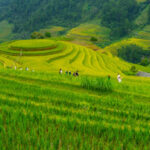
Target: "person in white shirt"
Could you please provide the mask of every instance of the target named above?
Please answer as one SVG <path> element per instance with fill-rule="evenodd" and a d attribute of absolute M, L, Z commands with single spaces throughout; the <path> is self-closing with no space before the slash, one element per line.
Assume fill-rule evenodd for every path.
<path fill-rule="evenodd" d="M 60 67 L 59 74 L 62 74 L 63 72 L 61 68 Z"/>
<path fill-rule="evenodd" d="M 117 79 L 120 84 L 122 81 L 120 74 L 118 74 Z"/>

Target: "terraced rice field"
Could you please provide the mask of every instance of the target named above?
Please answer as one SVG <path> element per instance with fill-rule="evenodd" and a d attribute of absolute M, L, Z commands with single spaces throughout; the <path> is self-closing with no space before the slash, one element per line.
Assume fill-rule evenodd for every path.
<path fill-rule="evenodd" d="M 144 27 L 144 29 L 136 33 L 135 36 L 136 37 L 140 39 L 150 40 L 150 25 L 148 25 Z"/>
<path fill-rule="evenodd" d="M 111 53 L 107 52 L 102 53 L 102 51 L 94 51 L 85 47 L 77 45 L 67 42 L 48 40 L 25 40 L 21 41 L 16 41 L 4 43 L 0 45 L 0 61 L 3 66 L 9 68 L 13 68 L 17 65 L 17 68 L 24 68 L 28 67 L 32 70 L 42 71 L 49 72 L 57 72 L 61 67 L 64 71 L 69 70 L 73 72 L 77 70 L 78 70 L 80 74 L 99 75 L 109 75 L 107 74 L 115 75 L 118 73 L 120 73 L 125 70 L 129 70 L 132 64 L 127 63 L 117 57 L 111 55 Z M 137 65 L 138 68 L 144 70 L 148 70 L 149 72 L 149 68 L 143 67 Z"/>
<path fill-rule="evenodd" d="M 125 76 L 121 71 L 127 70 L 133 65 L 122 60 L 108 52 L 102 51 L 93 51 L 85 47 L 77 45 L 67 42 L 47 40 L 26 40 L 24 41 L 16 41 L 0 44 L 0 53 L 0 149 L 23 150 L 31 149 L 58 150 L 82 150 L 119 149 L 117 150 L 127 149 L 148 150 L 150 146 L 150 78 L 131 77 Z M 95 84 L 95 81 L 105 79 L 112 87 L 112 91 L 101 90 L 101 88 L 95 89 L 83 87 L 84 80 L 91 80 L 91 84 Z M 75 77 L 64 74 L 66 70 L 74 71 L 79 70 L 80 77 Z M 116 76 L 119 72 L 124 78 L 120 85 L 116 80 Z M 149 71 L 150 67 L 142 67 L 137 64 L 138 69 Z M 63 75 L 57 74 L 61 67 L 63 70 Z M 108 74 L 111 75 L 111 81 L 107 79 Z M 29 67 L 29 71 L 25 71 L 25 67 Z M 106 86 L 102 82 L 99 86 Z M 17 68 L 15 71 L 15 65 Z"/>
<path fill-rule="evenodd" d="M 78 26 L 68 31 L 66 36 L 72 39 L 74 39 L 74 43 L 80 43 L 78 44 L 85 46 L 86 44 L 86 46 L 95 50 L 96 48 L 96 50 L 104 47 L 107 45 L 109 45 L 111 42 L 109 37 L 110 33 L 110 29 L 107 28 L 100 25 L 99 24 L 100 20 L 96 21 L 92 23 L 85 23 Z M 96 37 L 98 41 L 99 42 L 95 42 L 100 46 L 98 47 L 95 45 L 90 41 L 91 37 Z"/>
<path fill-rule="evenodd" d="M 44 41 L 38 40 L 32 40 L 34 41 L 30 40 L 27 41 L 25 40 L 22 41 L 9 43 L 3 44 L 2 44 L 0 48 L 0 52 L 5 54 L 17 56 L 17 55 L 20 56 L 18 55 L 25 56 L 36 56 L 41 55 L 39 56 L 43 55 L 54 54 L 60 51 L 63 51 L 64 46 L 62 44 L 58 44 L 55 42 L 48 40 L 42 40 Z"/>
<path fill-rule="evenodd" d="M 89 90 L 86 89 L 81 86 L 82 79 L 83 77 L 75 78 L 71 76 L 59 75 L 49 73 L 18 71 L 7 69 L 0 69 L 0 86 L 1 84 L 0 96 L 0 149 L 59 149 L 74 149 L 78 150 L 93 149 L 97 150 L 102 149 L 149 149 L 150 145 L 149 141 L 150 139 L 150 95 L 149 91 L 150 87 L 150 80 L 138 78 L 125 78 L 123 84 L 118 84 L 115 79 L 112 79 L 113 88 L 113 92 L 105 92 Z"/>

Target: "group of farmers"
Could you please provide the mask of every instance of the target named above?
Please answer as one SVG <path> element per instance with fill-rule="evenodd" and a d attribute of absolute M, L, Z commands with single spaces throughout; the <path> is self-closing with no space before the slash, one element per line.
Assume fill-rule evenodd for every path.
<path fill-rule="evenodd" d="M 117 78 L 118 82 L 121 83 L 122 81 L 121 75 L 119 74 L 118 73 Z M 73 76 L 78 77 L 76 76 L 80 76 L 79 75 L 78 71 L 77 71 L 73 73 Z M 72 75 L 72 72 L 70 71 L 65 71 L 65 74 L 68 75 Z M 59 74 L 63 74 L 63 71 L 60 67 Z M 108 74 L 108 80 L 112 79 L 111 78 L 110 74 L 109 76 Z"/>
<path fill-rule="evenodd" d="M 73 75 L 74 77 L 78 77 L 79 76 L 79 72 L 77 71 L 72 73 L 71 71 L 65 71 L 65 74 L 68 75 Z M 63 74 L 63 71 L 60 67 L 59 74 Z"/>

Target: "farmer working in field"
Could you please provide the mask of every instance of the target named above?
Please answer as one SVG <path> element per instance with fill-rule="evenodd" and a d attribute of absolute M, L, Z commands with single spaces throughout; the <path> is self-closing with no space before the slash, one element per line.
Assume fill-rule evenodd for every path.
<path fill-rule="evenodd" d="M 62 74 L 63 72 L 61 68 L 60 67 L 59 74 Z"/>
<path fill-rule="evenodd" d="M 111 78 L 110 74 L 109 76 L 108 74 L 108 80 L 112 79 Z"/>
<path fill-rule="evenodd" d="M 69 75 L 71 75 L 71 71 L 69 71 Z"/>
<path fill-rule="evenodd" d="M 118 74 L 117 79 L 120 84 L 122 81 L 120 74 Z"/>
<path fill-rule="evenodd" d="M 79 74 L 77 70 L 76 72 L 76 76 L 79 76 Z"/>

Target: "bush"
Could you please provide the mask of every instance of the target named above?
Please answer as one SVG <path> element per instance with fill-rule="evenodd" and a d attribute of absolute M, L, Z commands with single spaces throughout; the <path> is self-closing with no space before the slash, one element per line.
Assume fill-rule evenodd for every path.
<path fill-rule="evenodd" d="M 95 37 L 91 37 L 90 41 L 95 42 L 99 40 Z"/>
<path fill-rule="evenodd" d="M 34 39 L 44 39 L 44 35 L 41 33 L 37 32 L 33 32 L 32 34 L 31 32 L 31 38 Z"/>
<path fill-rule="evenodd" d="M 138 72 L 137 71 L 137 68 L 135 66 L 131 66 L 130 71 L 134 73 Z"/>
<path fill-rule="evenodd" d="M 84 88 L 96 91 L 109 92 L 111 92 L 113 88 L 112 89 L 112 84 L 111 80 L 109 80 L 106 78 L 101 78 L 103 77 L 99 78 L 93 78 L 95 79 L 87 77 L 83 77 L 82 79 L 81 77 L 81 86 Z"/>
<path fill-rule="evenodd" d="M 144 58 L 142 59 L 140 64 L 144 66 L 148 66 L 150 64 L 150 60 L 148 58 Z"/>
<path fill-rule="evenodd" d="M 50 38 L 51 37 L 51 33 L 49 32 L 45 32 L 45 37 L 49 37 Z"/>
<path fill-rule="evenodd" d="M 122 71 L 124 74 L 132 76 L 137 74 L 138 71 L 136 67 L 135 66 L 131 66 L 131 68 L 130 69 L 126 71 Z"/>
<path fill-rule="evenodd" d="M 32 39 L 36 39 L 37 35 L 37 32 L 33 32 L 32 34 L 31 32 L 31 37 Z"/>

